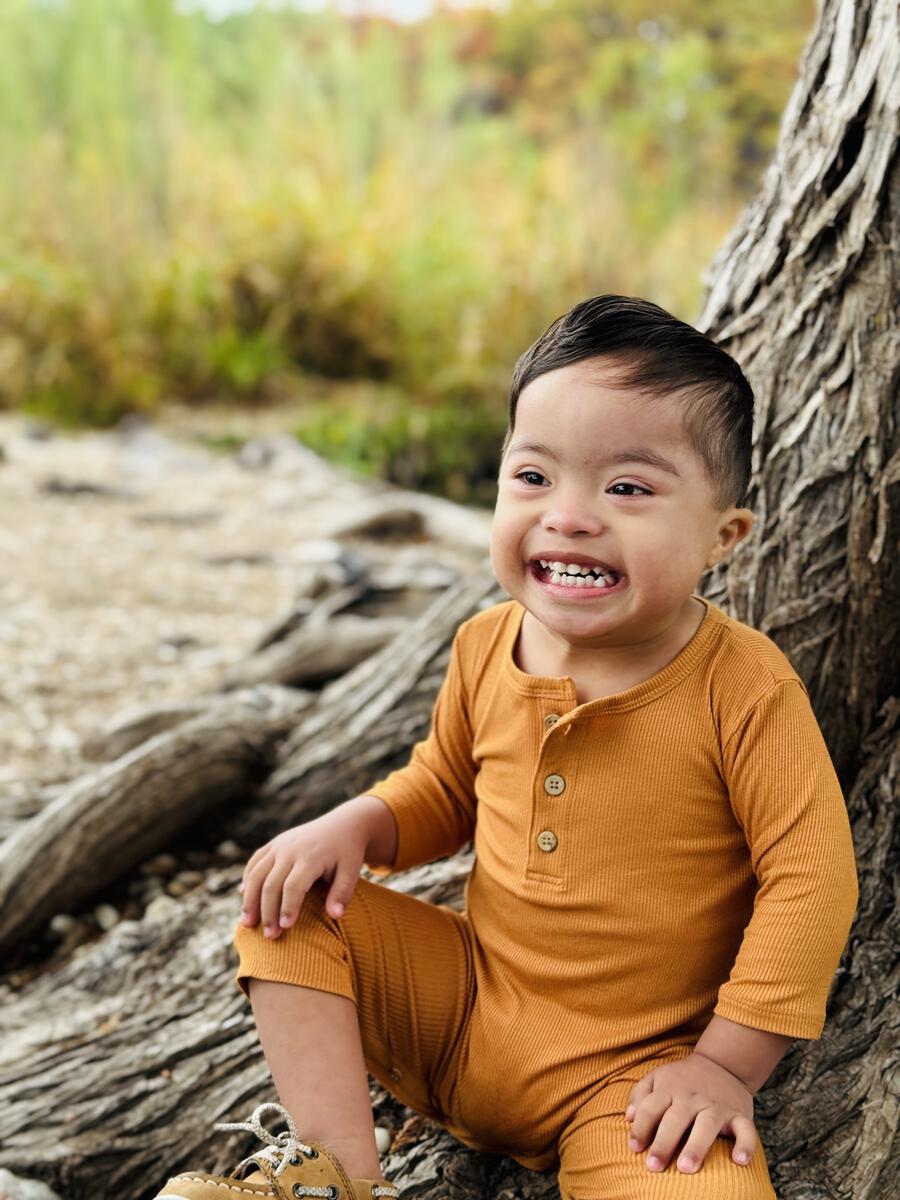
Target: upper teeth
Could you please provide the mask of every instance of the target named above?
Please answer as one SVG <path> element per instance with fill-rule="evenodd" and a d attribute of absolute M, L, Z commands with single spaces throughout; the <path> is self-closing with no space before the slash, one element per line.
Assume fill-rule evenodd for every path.
<path fill-rule="evenodd" d="M 612 575 L 611 571 L 605 568 L 599 567 L 590 567 L 585 565 L 573 563 L 567 563 L 560 561 L 539 560 L 542 567 L 550 569 L 560 574 L 564 573 L 572 575 L 585 575 L 592 573 L 606 575 Z"/>
<path fill-rule="evenodd" d="M 552 570 L 551 583 L 559 583 L 559 578 L 565 575 L 571 575 L 581 581 L 583 577 L 591 574 L 598 575 L 607 587 L 616 582 L 617 577 L 612 570 L 608 570 L 605 566 L 585 566 L 581 563 L 572 563 L 552 562 L 544 557 L 538 560 L 542 566 L 547 566 Z"/>

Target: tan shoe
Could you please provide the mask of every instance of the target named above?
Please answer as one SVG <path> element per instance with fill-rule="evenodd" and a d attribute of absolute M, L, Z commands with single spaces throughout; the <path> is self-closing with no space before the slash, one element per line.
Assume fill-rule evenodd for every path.
<path fill-rule="evenodd" d="M 248 1122 L 215 1124 L 216 1130 L 245 1130 L 255 1133 L 266 1145 L 240 1162 L 230 1176 L 216 1176 L 197 1171 L 186 1171 L 171 1178 L 157 1195 L 156 1200 L 300 1200 L 306 1197 L 321 1197 L 331 1200 L 378 1200 L 382 1197 L 399 1200 L 398 1188 L 382 1180 L 351 1180 L 335 1155 L 321 1144 L 302 1142 L 287 1110 L 279 1104 L 267 1103 L 256 1107 Z M 274 1136 L 260 1124 L 261 1113 L 274 1109 L 289 1128 Z"/>

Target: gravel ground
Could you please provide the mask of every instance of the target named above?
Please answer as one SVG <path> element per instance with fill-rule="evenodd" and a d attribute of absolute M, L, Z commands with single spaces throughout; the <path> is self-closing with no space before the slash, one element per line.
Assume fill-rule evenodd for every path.
<path fill-rule="evenodd" d="M 244 656 L 275 618 L 291 604 L 304 570 L 304 541 L 314 536 L 318 517 L 334 510 L 336 488 L 343 504 L 373 490 L 280 437 L 277 418 L 249 418 L 225 428 L 237 436 L 264 435 L 239 453 L 210 452 L 196 437 L 204 430 L 222 432 L 222 418 L 208 412 L 202 420 L 182 414 L 167 425 L 136 425 L 116 432 L 55 436 L 20 417 L 0 413 L 0 799 L 6 815 L 31 811 L 61 783 L 81 773 L 81 739 L 127 710 L 195 695 L 216 688 L 225 667 Z"/>

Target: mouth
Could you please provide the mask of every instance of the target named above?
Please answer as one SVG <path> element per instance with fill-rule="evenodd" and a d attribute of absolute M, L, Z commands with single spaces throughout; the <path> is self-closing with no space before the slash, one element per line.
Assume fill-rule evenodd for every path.
<path fill-rule="evenodd" d="M 541 558 L 530 560 L 530 570 L 533 578 L 539 583 L 568 593 L 591 594 L 595 595 L 608 593 L 624 583 L 625 576 L 611 565 L 577 555 L 563 559 L 553 558 Z"/>

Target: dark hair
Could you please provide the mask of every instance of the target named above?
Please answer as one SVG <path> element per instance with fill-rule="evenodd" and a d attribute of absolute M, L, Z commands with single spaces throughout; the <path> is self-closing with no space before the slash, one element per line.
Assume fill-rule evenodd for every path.
<path fill-rule="evenodd" d="M 647 300 L 606 293 L 583 301 L 556 320 L 516 362 L 509 394 L 509 423 L 501 454 L 505 454 L 513 432 L 518 398 L 527 384 L 547 372 L 591 358 L 611 356 L 623 367 L 613 386 L 641 389 L 661 397 L 675 393 L 684 404 L 686 438 L 704 462 L 720 510 L 745 503 L 751 476 L 751 447 L 754 399 L 752 390 L 738 363 L 709 337 Z"/>

